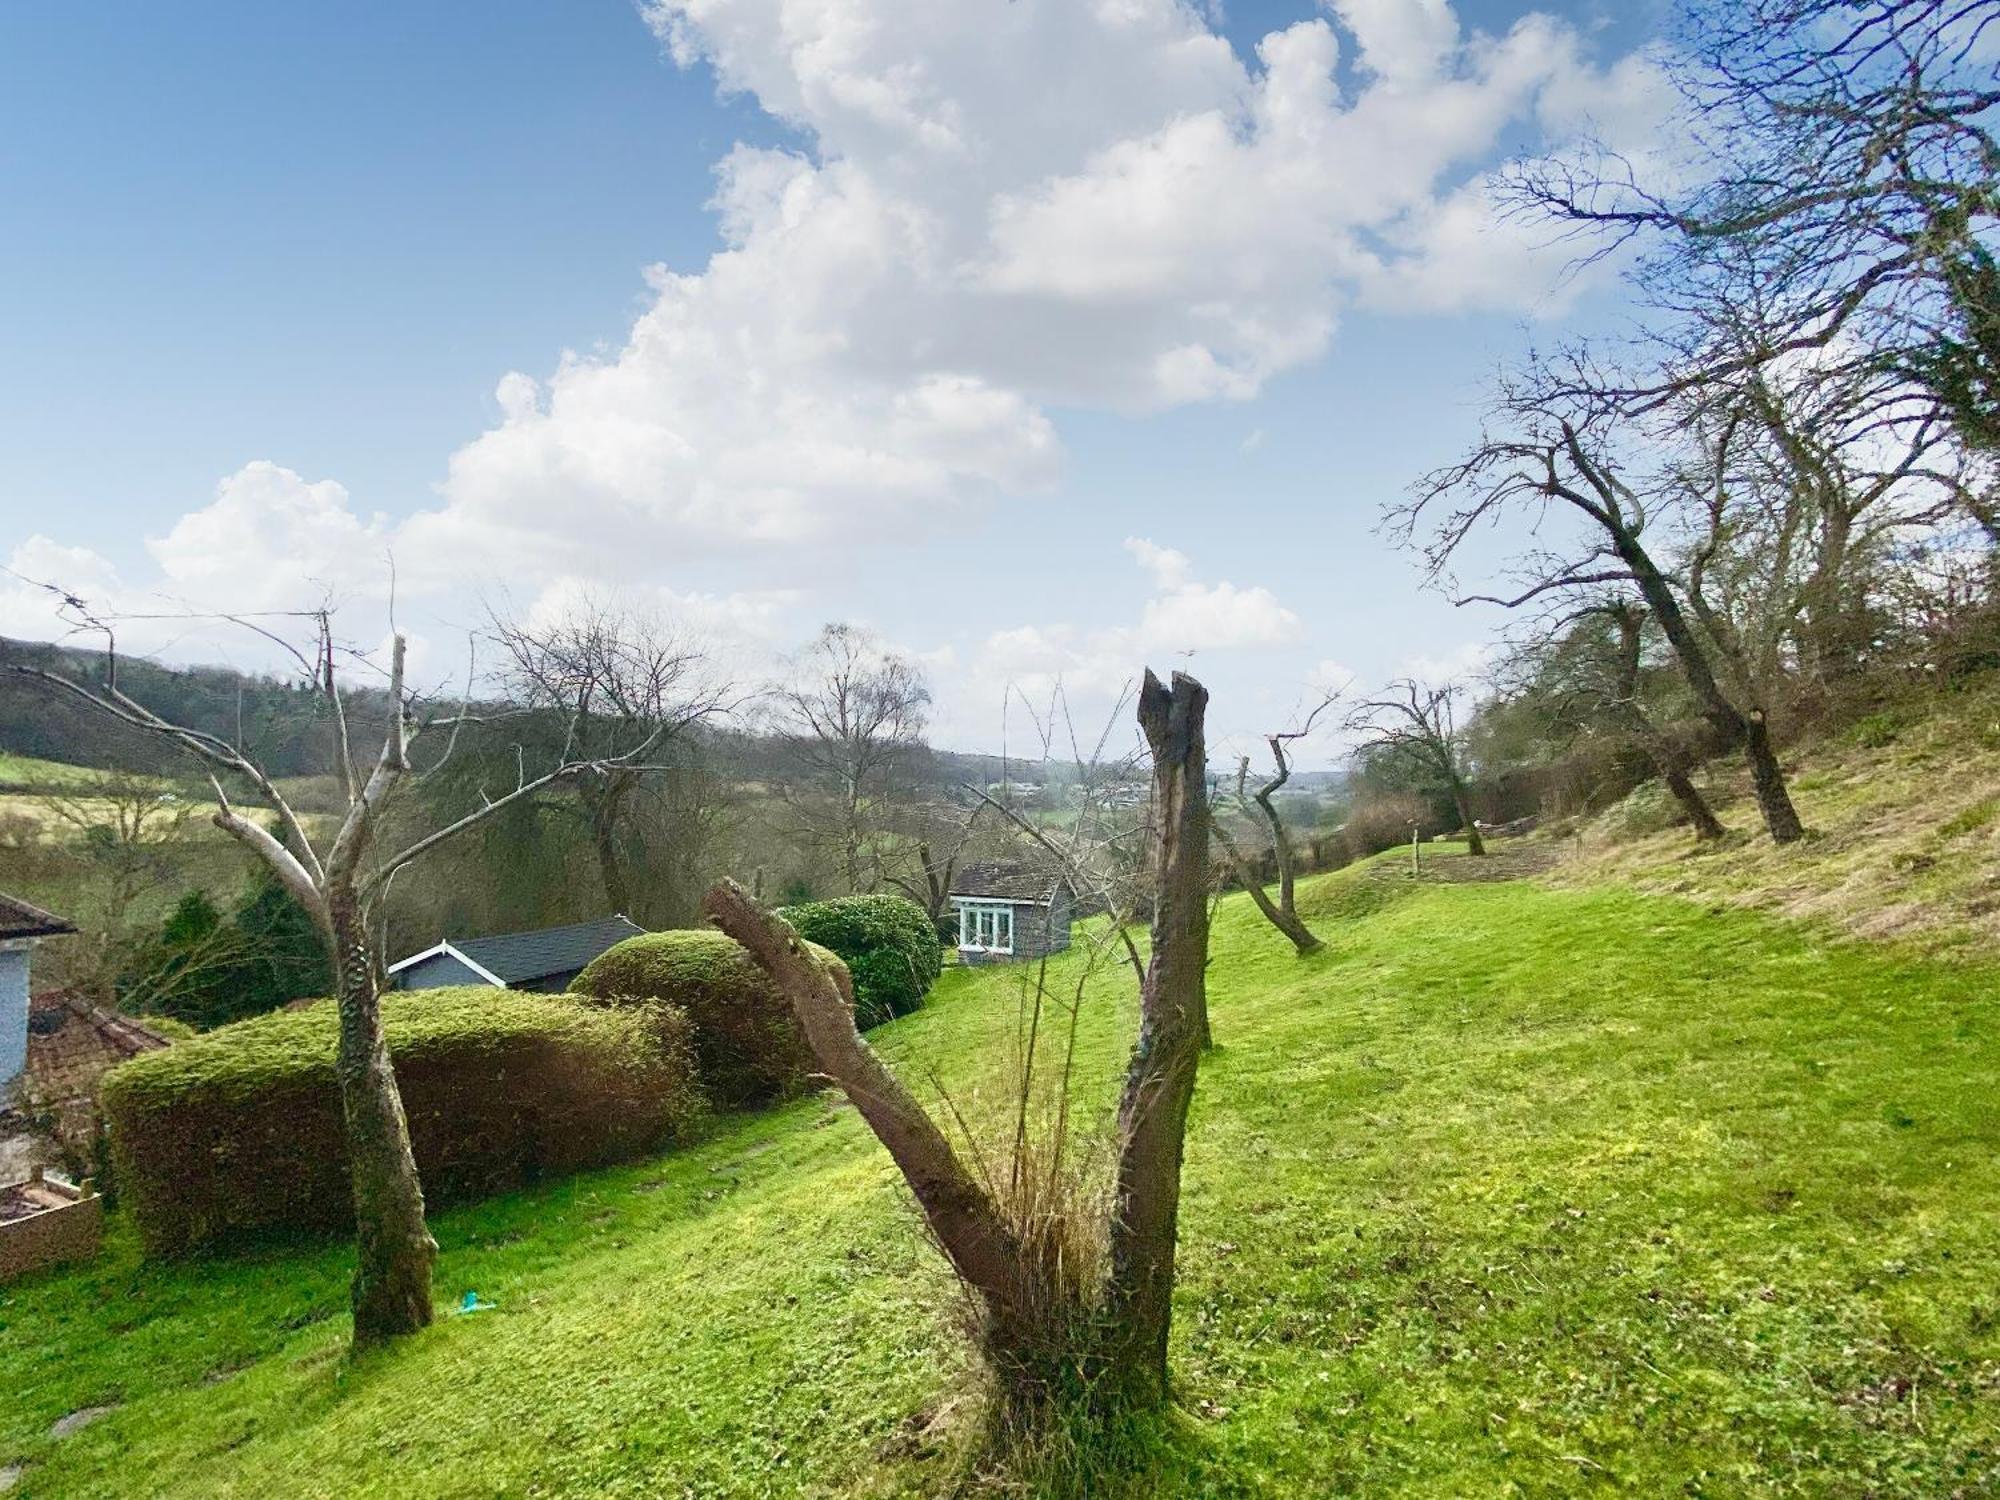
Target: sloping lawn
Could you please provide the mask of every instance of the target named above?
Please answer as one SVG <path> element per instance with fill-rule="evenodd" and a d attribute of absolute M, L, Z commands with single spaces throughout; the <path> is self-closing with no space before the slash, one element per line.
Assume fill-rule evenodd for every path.
<path fill-rule="evenodd" d="M 1334 951 L 1302 963 L 1240 898 L 1223 904 L 1210 976 L 1219 1050 L 1205 1062 L 1190 1146 L 1174 1356 L 1190 1418 L 1155 1493 L 1407 1496 L 1566 1495 L 1977 1496 L 2000 1490 L 2000 1044 L 1992 1017 L 1999 969 L 1924 962 L 1658 896 L 1516 884 L 1437 886 L 1320 923 Z M 0 1293 L 0 1462 L 19 1461 L 24 1495 L 724 1495 L 928 1492 L 955 1479 L 967 1381 L 949 1287 L 884 1157 L 851 1110 L 817 1099 L 730 1124 L 702 1148 L 438 1217 L 441 1297 L 472 1290 L 498 1304 L 355 1364 L 344 1358 L 344 1248 L 318 1244 L 157 1270 L 140 1267 L 128 1235 L 89 1271 L 37 1278 Z M 1020 971 L 948 972 L 927 1009 L 876 1034 L 913 1079 L 932 1070 L 973 1119 L 997 1107 L 1022 995 Z M 1131 977 L 1111 969 L 1092 982 L 1078 1080 L 1104 1117 L 1130 1035 Z M 91 1405 L 115 1408 L 60 1440 L 50 1424 Z"/>

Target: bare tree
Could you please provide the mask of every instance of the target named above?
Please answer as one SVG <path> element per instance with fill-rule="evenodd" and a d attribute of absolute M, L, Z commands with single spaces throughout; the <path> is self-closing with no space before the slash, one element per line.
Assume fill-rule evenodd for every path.
<path fill-rule="evenodd" d="M 1992 390 L 1996 377 L 1990 245 L 2000 218 L 1993 112 L 2000 101 L 1988 50 L 1997 15 L 1987 0 L 1693 0 L 1683 7 L 1680 43 L 1663 57 L 1682 97 L 1680 128 L 1695 148 L 1695 167 L 1649 183 L 1630 161 L 1606 152 L 1529 163 L 1515 172 L 1515 197 L 1524 210 L 1592 236 L 1593 254 L 1636 239 L 1646 253 L 1635 279 L 1658 307 L 1685 309 L 1754 295 L 1764 308 L 1759 338 L 1725 348 L 1702 346 L 1628 392 L 1642 402 L 1695 383 L 1732 379 L 1803 351 L 1834 351 L 1857 364 L 1892 367 L 1927 381 L 1949 407 L 1953 391 Z"/>
<path fill-rule="evenodd" d="M 1115 1184 L 1104 1227 L 1107 1247 L 1101 1284 L 1078 1291 L 1075 1264 L 1059 1253 L 1061 1247 L 1019 1220 L 954 1149 L 944 1130 L 860 1037 L 836 987 L 789 927 L 731 881 L 716 886 L 706 903 L 709 917 L 750 951 L 789 997 L 822 1070 L 840 1085 L 901 1169 L 939 1246 L 981 1309 L 981 1345 L 1008 1411 L 1020 1420 L 1044 1422 L 1065 1391 L 1077 1388 L 1098 1409 L 1164 1403 L 1182 1159 L 1187 1115 L 1199 1065 L 1208 935 L 1208 835 L 1203 728 L 1206 693 L 1196 681 L 1177 673 L 1170 689 L 1148 673 L 1139 699 L 1139 720 L 1152 755 L 1156 824 L 1154 863 L 1158 892 L 1149 958 L 1140 995 L 1141 1028 L 1120 1102 Z"/>
<path fill-rule="evenodd" d="M 95 774 L 85 781 L 45 793 L 40 802 L 50 818 L 70 830 L 73 845 L 98 890 L 96 920 L 83 920 L 87 957 L 72 946 L 67 961 L 74 987 L 83 988 L 101 1003 L 109 1002 L 131 946 L 133 921 L 142 895 L 158 883 L 171 866 L 170 851 L 184 838 L 192 807 L 181 790 L 162 778 L 112 769 Z"/>
<path fill-rule="evenodd" d="M 1398 535 L 1412 540 L 1419 525 L 1436 516 L 1423 552 L 1432 578 L 1444 579 L 1454 556 L 1469 535 L 1516 509 L 1538 515 L 1555 502 L 1587 523 L 1573 550 L 1534 553 L 1523 560 L 1524 587 L 1511 598 L 1469 593 L 1456 599 L 1515 608 L 1553 593 L 1594 592 L 1606 585 L 1629 587 L 1644 602 L 1671 648 L 1705 715 L 1724 744 L 1743 745 L 1766 828 L 1776 843 L 1791 843 L 1804 835 L 1771 740 L 1767 711 L 1740 637 L 1708 595 L 1709 567 L 1722 552 L 1732 520 L 1732 456 L 1743 418 L 1733 410 L 1709 427 L 1697 416 L 1671 429 L 1676 457 L 1652 485 L 1627 479 L 1610 446 L 1623 420 L 1607 403 L 1574 419 L 1565 408 L 1573 397 L 1515 385 L 1504 388 L 1497 409 L 1506 426 L 1499 435 L 1489 432 L 1469 458 L 1426 476 L 1390 520 Z M 1687 565 L 1677 576 L 1654 553 L 1646 533 L 1656 505 L 1693 513 L 1697 534 Z"/>
<path fill-rule="evenodd" d="M 1483 857 L 1487 852 L 1471 808 L 1462 736 L 1455 713 L 1459 689 L 1453 685 L 1433 686 L 1407 678 L 1390 683 L 1379 697 L 1360 700 L 1351 706 L 1344 726 L 1362 748 L 1404 754 L 1431 776 L 1448 797 L 1467 835 L 1468 854 Z"/>
<path fill-rule="evenodd" d="M 636 800 L 650 768 L 608 760 L 642 738 L 649 744 L 648 759 L 667 763 L 690 729 L 724 712 L 727 690 L 709 676 L 703 654 L 663 621 L 595 599 L 584 601 L 550 625 L 492 617 L 489 630 L 506 655 L 501 681 L 512 703 L 530 712 L 516 733 L 538 724 L 550 746 L 563 742 L 562 753 L 592 766 L 564 783 L 588 839 L 608 907 L 615 913 L 634 915 L 636 903 L 625 846 Z"/>
<path fill-rule="evenodd" d="M 915 810 L 919 828 L 910 842 L 912 865 L 885 871 L 887 881 L 924 909 L 934 925 L 942 923 L 950 903 L 951 888 L 961 862 L 976 833 L 982 814 L 988 809 L 985 800 L 974 800 L 969 806 L 939 799 Z"/>
<path fill-rule="evenodd" d="M 339 1025 L 335 1064 L 345 1123 L 357 1231 L 357 1266 L 351 1289 L 355 1341 L 363 1344 L 415 1331 L 432 1321 L 431 1278 L 437 1248 L 426 1226 L 423 1197 L 381 1019 L 384 957 L 375 916 L 389 883 L 400 869 L 503 809 L 573 776 L 637 764 L 657 739 L 657 729 L 640 733 L 621 753 L 593 761 L 574 757 L 568 745 L 552 767 L 532 776 L 523 767 L 514 787 L 391 853 L 377 851 L 376 837 L 411 780 L 410 745 L 422 726 L 406 678 L 406 642 L 393 636 L 387 673 L 387 721 L 373 766 L 364 773 L 354 751 L 334 666 L 336 650 L 328 612 L 306 612 L 318 629 L 311 652 L 292 647 L 263 625 L 251 628 L 292 652 L 332 714 L 346 807 L 330 840 L 316 840 L 271 776 L 240 746 L 222 737 L 165 720 L 119 688 L 116 647 L 107 647 L 102 680 L 91 684 L 43 667 L 0 659 L 0 670 L 91 706 L 114 721 L 172 742 L 207 769 L 216 804 L 211 821 L 254 854 L 313 918 L 334 960 Z M 223 785 L 226 777 L 277 816 L 277 835 L 238 810 Z M 109 626 L 71 596 L 66 603 L 110 639 Z M 448 758 L 466 716 L 461 706 L 440 761 Z"/>
<path fill-rule="evenodd" d="M 886 825 L 886 801 L 910 768 L 919 749 L 930 695 L 921 672 L 912 662 L 882 648 L 868 633 L 846 623 L 831 623 L 790 663 L 790 677 L 773 691 L 777 729 L 786 739 L 797 776 L 780 789 L 800 837 L 835 867 L 849 894 L 874 889 L 881 880 L 879 852 L 871 844 Z"/>
<path fill-rule="evenodd" d="M 1292 771 L 1288 745 L 1309 735 L 1317 718 L 1335 701 L 1328 697 L 1308 714 L 1299 728 L 1265 736 L 1275 771 L 1253 791 L 1249 790 L 1249 756 L 1240 757 L 1236 785 L 1236 804 L 1250 817 L 1261 819 L 1269 833 L 1279 891 L 1275 904 L 1267 892 L 1260 872 L 1244 857 L 1224 823 L 1218 820 L 1215 832 L 1239 881 L 1267 920 L 1291 941 L 1300 957 L 1319 951 L 1325 946 L 1300 917 L 1296 907 L 1296 857 L 1292 840 L 1274 798 L 1288 784 Z"/>

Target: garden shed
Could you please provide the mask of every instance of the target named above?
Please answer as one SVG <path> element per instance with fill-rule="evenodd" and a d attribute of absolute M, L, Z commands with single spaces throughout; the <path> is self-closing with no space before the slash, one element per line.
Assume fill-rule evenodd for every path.
<path fill-rule="evenodd" d="M 958 952 L 963 963 L 982 963 L 1035 958 L 1069 948 L 1075 903 L 1074 892 L 1059 863 L 1046 856 L 1024 855 L 968 865 L 954 880 L 949 895 L 958 919 Z"/>
<path fill-rule="evenodd" d="M 466 939 L 448 939 L 390 965 L 388 973 L 395 988 L 409 990 L 482 985 L 524 991 L 559 992 L 594 959 L 625 939 L 644 934 L 645 930 L 621 914 L 586 922 L 525 932 Z"/>

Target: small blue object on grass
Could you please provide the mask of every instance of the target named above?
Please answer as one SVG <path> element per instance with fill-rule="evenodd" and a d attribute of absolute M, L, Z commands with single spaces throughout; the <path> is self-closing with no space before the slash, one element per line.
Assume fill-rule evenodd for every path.
<path fill-rule="evenodd" d="M 481 1300 L 475 1291 L 468 1290 L 464 1294 L 458 1310 L 461 1314 L 465 1314 L 487 1310 L 493 1310 L 496 1304 Z"/>

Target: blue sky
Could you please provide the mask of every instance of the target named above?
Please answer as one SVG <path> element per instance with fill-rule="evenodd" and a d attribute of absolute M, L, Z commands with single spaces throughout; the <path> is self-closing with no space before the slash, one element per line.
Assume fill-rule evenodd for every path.
<path fill-rule="evenodd" d="M 1415 571 L 1372 533 L 1379 505 L 1467 439 L 1484 375 L 1524 342 L 1617 314 L 1614 294 L 1560 283 L 1560 259 L 1462 236 L 1409 284 L 1442 287 L 1504 258 L 1512 269 L 1482 296 L 1418 309 L 1354 257 L 1408 237 L 1433 205 L 1509 154 L 1543 145 L 1559 90 L 1588 86 L 1593 122 L 1638 93 L 1611 70 L 1647 38 L 1646 7 L 1554 6 L 1556 29 L 1516 50 L 1525 101 L 1456 145 L 1422 201 L 1301 229 L 1286 195 L 1246 191 L 1237 212 L 1273 215 L 1271 232 L 1233 243 L 1169 202 L 1134 277 L 1166 259 L 1155 304 L 1126 294 L 1115 275 L 1082 287 L 1098 246 L 1121 247 L 1122 222 L 1089 218 L 1117 183 L 1060 201 L 1045 184 L 1168 136 L 1188 111 L 1178 61 L 1100 121 L 1079 105 L 1012 161 L 1005 92 L 941 25 L 905 44 L 886 0 L 883 37 L 820 37 L 841 60 L 831 85 L 793 55 L 759 0 L 695 0 L 648 18 L 630 3 L 72 5 L 23 0 L 0 11 L 0 551 L 23 570 L 71 567 L 104 591 L 212 606 L 293 596 L 313 530 L 225 556 L 245 514 L 326 520 L 329 489 L 301 502 L 271 471 L 335 487 L 376 572 L 462 555 L 462 571 L 405 589 L 401 617 L 438 652 L 495 595 L 556 609 L 553 576 L 663 596 L 696 615 L 743 672 L 829 617 L 858 617 L 929 662 L 940 689 L 940 737 L 987 748 L 1007 677 L 1043 693 L 1053 672 L 1101 699 L 1119 661 L 1189 659 L 1210 681 L 1225 734 L 1266 728 L 1329 662 L 1371 678 L 1459 660 L 1491 625 L 1417 594 Z M 720 247 L 717 164 L 748 145 L 752 167 L 809 159 L 825 199 L 895 202 L 965 227 L 1046 196 L 994 260 L 1033 350 L 976 308 L 940 354 L 915 355 L 886 298 L 806 290 L 815 262 L 782 262 L 747 306 L 779 308 L 774 327 L 712 432 L 669 372 L 638 371 L 610 404 L 623 422 L 653 389 L 679 413 L 660 428 L 703 449 L 691 478 L 643 473 L 661 435 L 607 457 L 583 451 L 607 425 L 588 391 L 555 392 L 565 349 L 613 364 L 658 295 L 646 266 L 696 277 Z M 1220 26 L 1253 81 L 1262 37 L 1319 18 L 1343 106 L 1378 77 L 1350 14 L 1273 1 L 1228 6 Z M 1454 49 L 1384 94 L 1486 78 L 1475 32 L 1504 35 L 1530 7 L 1483 0 L 1457 6 Z M 1240 161 L 1171 157 L 1216 184 L 1271 170 L 1368 198 L 1367 163 L 1319 164 L 1297 143 Z M 849 417 L 886 464 L 901 438 L 936 457 L 921 476 L 890 468 L 815 488 Z M 791 382 L 812 405 L 815 445 L 732 460 L 764 437 L 744 415 L 767 390 L 778 426 Z M 975 167 L 910 165 L 939 121 L 980 123 L 991 110 Z M 1073 52 L 1030 37 L 994 64 L 1017 69 L 1022 94 L 1060 85 Z M 926 121 L 888 123 L 867 87 L 916 66 Z M 904 420 L 938 376 L 978 380 L 980 410 Z M 1226 373 L 1210 391 L 1159 376 L 1166 353 L 1205 341 Z M 921 317 L 951 327 L 969 298 L 960 267 L 922 294 Z M 763 518 L 737 535 L 683 498 L 684 482 Z M 495 390 L 510 370 L 541 382 L 541 407 L 511 410 Z M 255 463 L 228 509 L 157 544 Z M 1251 278 L 1244 259 L 1295 232 L 1301 250 Z M 1228 152 L 1271 124 L 1241 122 L 1191 151 Z M 0 601 L 0 631 L 31 632 L 33 600 Z M 697 385 L 730 385 L 737 368 L 713 349 Z M 1292 333 L 1324 315 L 1336 326 L 1302 353 Z M 1176 635 L 1171 617 L 1214 607 L 1217 623 Z M 776 97 L 797 77 L 826 97 L 790 107 Z M 696 330 L 708 343 L 735 327 L 725 306 Z M 364 620 L 372 588 L 335 569 Z M 799 329 L 843 351 L 796 355 Z M 743 173 L 752 209 L 782 201 Z M 850 385 L 880 382 L 875 400 L 844 406 Z M 1409 135 L 1444 107 L 1411 102 Z M 1146 563 L 1133 537 L 1183 556 Z"/>

